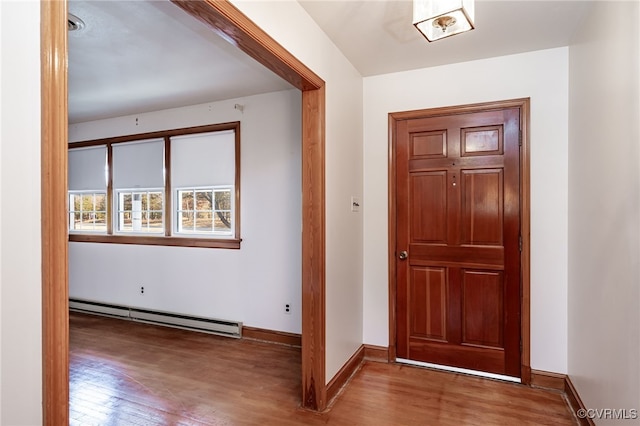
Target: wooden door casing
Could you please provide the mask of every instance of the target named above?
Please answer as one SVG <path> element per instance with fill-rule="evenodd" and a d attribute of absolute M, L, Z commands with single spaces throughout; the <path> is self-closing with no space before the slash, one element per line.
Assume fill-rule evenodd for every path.
<path fill-rule="evenodd" d="M 395 256 L 397 329 L 395 350 L 397 357 L 521 377 L 520 328 L 521 281 L 520 276 L 520 121 L 521 111 L 519 107 L 495 108 L 423 117 L 413 114 L 409 119 L 395 120 L 392 133 L 395 163 L 395 189 L 396 245 L 393 252 L 408 251 L 408 260 L 402 261 Z"/>
<path fill-rule="evenodd" d="M 325 361 L 325 219 L 324 215 L 325 85 L 324 81 L 259 28 L 228 1 L 209 0 L 201 2 L 173 0 L 193 16 L 203 20 L 255 59 L 302 91 L 303 205 L 302 264 L 302 335 L 302 405 L 306 408 L 322 411 L 326 406 Z M 43 224 L 42 233 L 43 283 L 42 287 L 43 335 L 43 424 L 50 425 L 68 424 L 68 397 L 69 393 L 68 370 L 68 315 L 67 250 L 68 236 L 65 218 L 67 159 L 67 118 L 66 27 L 67 1 L 41 0 L 42 142 L 42 200 Z"/>

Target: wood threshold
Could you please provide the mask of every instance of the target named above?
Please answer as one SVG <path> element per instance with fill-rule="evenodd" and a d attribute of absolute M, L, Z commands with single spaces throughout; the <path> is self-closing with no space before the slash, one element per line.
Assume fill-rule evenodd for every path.
<path fill-rule="evenodd" d="M 520 109 L 521 142 L 522 146 L 520 163 L 521 183 L 520 193 L 522 250 L 520 259 L 521 273 L 521 341 L 522 345 L 521 356 L 521 383 L 530 385 L 531 379 L 530 356 L 530 202 L 530 146 L 529 142 L 530 98 L 521 98 L 509 100 L 436 108 L 389 113 L 388 118 L 388 141 L 389 145 L 388 166 L 388 225 L 389 305 L 389 340 L 390 344 L 388 355 L 389 362 L 395 362 L 396 354 L 396 280 L 395 253 L 396 233 L 395 226 L 397 219 L 395 210 L 396 200 L 395 188 L 396 182 L 395 155 L 395 130 L 397 121 L 416 118 L 449 115 L 516 107 Z"/>
<path fill-rule="evenodd" d="M 301 335 L 293 333 L 257 328 L 246 326 L 242 326 L 242 338 L 267 342 L 288 345 L 288 346 L 301 347 Z"/>
<path fill-rule="evenodd" d="M 578 423 L 583 426 L 595 426 L 595 422 L 591 419 L 586 417 L 585 418 L 581 418 L 577 416 L 578 411 L 582 410 L 586 410 L 586 408 L 580 397 L 569 376 L 565 376 L 565 387 L 564 391 L 567 402 L 570 410 L 576 419 Z"/>
<path fill-rule="evenodd" d="M 322 410 L 326 407 L 325 348 L 325 186 L 324 154 L 325 146 L 325 100 L 324 81 L 252 22 L 228 1 L 217 0 L 195 1 L 173 0 L 176 4 L 193 16 L 205 22 L 215 31 L 239 47 L 249 55 L 302 91 L 302 187 L 303 195 L 302 218 L 302 406 L 314 410 Z M 41 0 L 41 25 L 42 183 L 42 196 L 43 352 L 43 416 L 45 425 L 68 424 L 69 392 L 68 367 L 68 237 L 66 220 L 68 119 L 67 106 L 67 31 L 66 24 L 67 0 Z"/>
<path fill-rule="evenodd" d="M 362 344 L 358 349 L 329 382 L 327 386 L 327 400 L 331 401 L 336 397 L 346 384 L 351 377 L 356 373 L 364 361 L 365 348 Z"/>

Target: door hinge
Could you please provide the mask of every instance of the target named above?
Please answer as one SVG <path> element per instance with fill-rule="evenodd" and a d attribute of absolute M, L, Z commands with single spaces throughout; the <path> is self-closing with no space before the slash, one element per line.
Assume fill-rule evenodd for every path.
<path fill-rule="evenodd" d="M 519 251 L 522 252 L 522 237 L 523 236 L 519 235 Z"/>
<path fill-rule="evenodd" d="M 519 144 L 521 147 L 522 143 L 522 130 L 519 130 Z"/>

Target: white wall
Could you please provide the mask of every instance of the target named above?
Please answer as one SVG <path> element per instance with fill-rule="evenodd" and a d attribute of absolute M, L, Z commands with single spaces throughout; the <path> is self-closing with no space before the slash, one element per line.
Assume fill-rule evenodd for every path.
<path fill-rule="evenodd" d="M 0 4 L 0 48 L 2 55 L 0 70 L 0 334 L 0 425 L 36 425 L 42 422 L 41 270 L 40 185 L 40 111 L 39 2 L 2 2 Z"/>
<path fill-rule="evenodd" d="M 367 206 L 364 219 L 364 343 L 388 346 L 388 196 L 388 113 L 410 110 L 530 97 L 531 101 L 531 342 L 531 367 L 537 369 L 566 374 L 567 319 L 567 190 L 568 48 L 553 49 L 419 70 L 364 78 L 364 198 Z"/>
<path fill-rule="evenodd" d="M 241 120 L 241 250 L 84 243 L 70 243 L 69 259 L 69 285 L 70 297 L 215 318 L 241 321 L 248 326 L 297 333 L 301 331 L 301 94 L 297 89 L 187 107 L 71 125 L 68 136 L 71 142 L 121 135 Z M 284 307 L 287 302 L 292 306 L 292 314 L 285 314 Z M 244 105 L 244 113 L 234 108 L 235 103 Z"/>
<path fill-rule="evenodd" d="M 640 43 L 640 7 L 638 2 L 597 2 L 569 47 L 570 105 L 569 183 L 569 318 L 568 373 L 587 408 L 640 409 L 640 120 L 640 69 L 639 65 Z M 615 424 L 614 420 L 596 420 L 596 424 Z M 640 424 L 640 420 L 618 422 L 617 424 Z M 616 24 L 603 26 L 601 22 L 611 22 Z"/>
<path fill-rule="evenodd" d="M 326 382 L 330 380 L 362 343 L 362 212 L 369 208 L 365 203 L 359 213 L 351 213 L 350 208 L 350 196 L 362 196 L 362 77 L 296 1 L 252 1 L 232 0 L 233 4 L 326 82 L 326 258 Z"/>

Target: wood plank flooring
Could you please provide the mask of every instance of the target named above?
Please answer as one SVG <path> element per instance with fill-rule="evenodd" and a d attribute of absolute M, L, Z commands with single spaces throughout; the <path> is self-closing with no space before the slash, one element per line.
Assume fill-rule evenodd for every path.
<path fill-rule="evenodd" d="M 288 346 L 221 337 L 89 315 L 70 313 L 70 425 L 284 425 L 352 425 L 373 426 L 426 425 L 576 425 L 562 394 L 525 386 L 401 365 L 365 362 L 324 414 L 300 409 L 300 349 Z"/>

